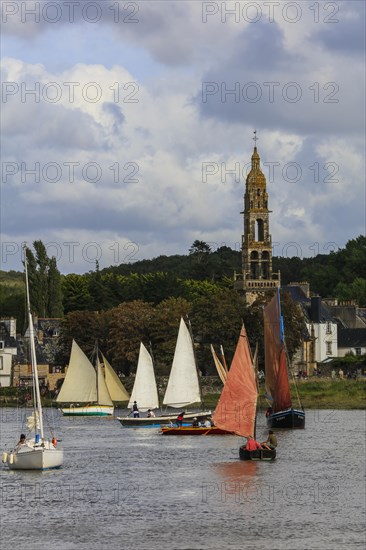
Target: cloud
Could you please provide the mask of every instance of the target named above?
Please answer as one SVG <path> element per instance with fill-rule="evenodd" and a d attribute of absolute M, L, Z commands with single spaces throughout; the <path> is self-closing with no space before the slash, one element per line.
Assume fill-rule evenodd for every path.
<path fill-rule="evenodd" d="M 302 255 L 312 255 L 315 241 L 321 248 L 333 240 L 341 245 L 361 232 L 364 222 L 363 91 L 359 76 L 363 68 L 361 56 L 349 56 L 346 42 L 351 19 L 331 28 L 324 22 L 314 25 L 314 13 L 303 4 L 302 19 L 294 25 L 285 21 L 281 9 L 272 24 L 267 15 L 255 24 L 230 16 L 224 24 L 220 12 L 203 23 L 201 2 L 139 2 L 138 24 L 115 23 L 112 9 L 95 25 L 76 18 L 71 25 L 65 17 L 57 23 L 24 24 L 10 19 L 5 31 L 12 36 L 6 51 L 17 53 L 4 59 L 2 77 L 6 92 L 2 107 L 3 164 L 2 225 L 5 243 L 41 239 L 68 250 L 67 242 L 77 242 L 74 262 L 62 258 L 62 270 L 84 272 L 94 267 L 81 251 L 91 242 L 102 248 L 101 266 L 165 254 L 186 253 L 195 239 L 239 249 L 243 227 L 242 214 L 246 172 L 252 152 L 252 130 L 258 128 L 258 146 L 269 193 L 270 227 L 276 254 L 288 251 L 287 243 L 298 242 Z M 59 49 L 60 63 L 49 52 L 54 45 L 67 38 L 78 47 Z M 17 254 L 9 254 L 6 266 L 20 269 Z M 216 84 L 202 101 L 202 82 Z M 127 69 L 119 52 L 131 52 Z M 91 62 L 90 40 L 92 36 L 96 62 Z M 331 43 L 335 28 L 340 31 L 336 46 Z M 300 89 L 299 101 L 292 101 Z M 235 92 L 238 83 L 239 101 Z"/>

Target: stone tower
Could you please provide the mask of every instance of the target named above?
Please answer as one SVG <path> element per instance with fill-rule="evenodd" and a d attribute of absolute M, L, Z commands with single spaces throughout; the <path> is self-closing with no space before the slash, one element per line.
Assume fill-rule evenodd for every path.
<path fill-rule="evenodd" d="M 260 167 L 260 159 L 256 145 L 257 138 L 255 133 L 255 145 L 251 160 L 251 169 L 246 179 L 246 186 L 244 198 L 244 233 L 242 237 L 242 275 L 235 274 L 234 288 L 245 295 L 246 301 L 250 304 L 254 302 L 258 295 L 268 291 L 272 291 L 280 286 L 280 275 L 272 273 L 272 240 L 269 228 L 269 215 L 271 211 L 268 208 L 268 194 L 266 188 L 266 179 Z"/>

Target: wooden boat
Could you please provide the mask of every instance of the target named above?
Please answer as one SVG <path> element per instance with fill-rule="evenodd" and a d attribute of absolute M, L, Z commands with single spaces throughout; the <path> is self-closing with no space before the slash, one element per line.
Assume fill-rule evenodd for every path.
<path fill-rule="evenodd" d="M 151 418 L 143 417 L 138 418 L 124 417 L 116 417 L 124 427 L 152 427 L 157 428 L 164 427 L 170 427 L 175 421 L 177 417 L 176 413 L 172 414 L 161 414 Z M 192 427 L 192 423 L 195 417 L 200 421 L 204 421 L 207 415 L 211 415 L 211 411 L 201 413 L 189 413 L 184 415 L 183 427 Z"/>
<path fill-rule="evenodd" d="M 213 420 L 216 427 L 247 438 L 251 436 L 255 437 L 258 392 L 258 388 L 255 370 L 246 331 L 243 324 L 240 334 L 233 360 L 221 395 L 213 416 Z M 241 446 L 239 450 L 239 457 L 243 460 L 274 460 L 276 456 L 276 449 L 260 453 L 245 451 L 245 446 Z"/>
<path fill-rule="evenodd" d="M 181 319 L 171 371 L 163 401 L 164 406 L 183 410 L 189 405 L 202 403 L 202 400 L 196 363 L 191 335 L 182 317 Z M 140 410 L 142 411 L 159 407 L 158 392 L 157 392 L 152 359 L 145 347 L 141 344 L 135 383 L 131 397 L 129 407 L 136 401 Z M 177 417 L 177 413 L 163 413 L 153 418 L 142 417 L 138 418 L 124 417 L 117 417 L 121 424 L 126 427 L 153 427 L 170 426 Z M 185 425 L 196 417 L 202 420 L 211 415 L 211 411 L 185 413 Z"/>
<path fill-rule="evenodd" d="M 191 436 L 204 435 L 233 435 L 232 433 L 222 429 L 214 426 L 212 427 L 198 427 L 188 426 L 186 427 L 184 426 L 180 428 L 176 427 L 162 427 L 162 433 L 165 435 L 182 435 L 180 436 L 187 435 Z"/>
<path fill-rule="evenodd" d="M 16 447 L 12 451 L 2 453 L 2 462 L 12 470 L 43 470 L 60 468 L 63 463 L 63 451 L 57 444 L 57 440 L 53 433 L 48 439 L 44 434 L 43 415 L 39 385 L 37 361 L 36 356 L 34 327 L 31 310 L 29 290 L 27 248 L 24 244 L 24 256 L 26 287 L 27 309 L 28 316 L 30 348 L 31 354 L 33 405 L 34 409 L 32 415 L 27 418 L 28 431 L 32 434 L 30 438 L 22 437 Z"/>
<path fill-rule="evenodd" d="M 264 332 L 265 354 L 265 380 L 267 396 L 271 405 L 267 410 L 266 414 L 267 418 L 267 426 L 270 428 L 305 428 L 305 413 L 301 403 L 297 389 L 295 377 L 293 377 L 297 395 L 298 403 L 298 408 L 293 407 L 290 393 L 289 376 L 289 364 L 286 353 L 284 336 L 283 319 L 281 314 L 280 297 L 280 289 L 264 309 Z"/>
<path fill-rule="evenodd" d="M 105 371 L 105 375 L 100 364 L 98 349 L 95 353 L 96 364 L 95 368 L 78 345 L 73 339 L 69 364 L 65 379 L 56 400 L 58 404 L 68 403 L 70 406 L 61 407 L 61 411 L 64 416 L 111 416 L 114 412 L 114 407 L 113 402 L 122 402 L 129 400 L 129 395 L 120 381 L 117 375 L 105 357 L 102 355 Z"/>

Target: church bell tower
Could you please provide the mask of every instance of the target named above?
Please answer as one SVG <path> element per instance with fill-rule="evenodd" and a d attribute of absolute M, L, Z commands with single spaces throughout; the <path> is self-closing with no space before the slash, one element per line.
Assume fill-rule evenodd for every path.
<path fill-rule="evenodd" d="M 272 240 L 269 228 L 269 215 L 271 211 L 268 208 L 268 195 L 266 187 L 266 179 L 260 167 L 260 159 L 257 149 L 256 143 L 258 139 L 254 130 L 254 149 L 251 159 L 251 169 L 246 179 L 246 186 L 244 198 L 244 220 L 244 233 L 242 237 L 242 275 L 235 274 L 234 288 L 245 295 L 247 303 L 252 304 L 259 294 L 273 290 L 280 286 L 280 275 L 272 273 Z"/>

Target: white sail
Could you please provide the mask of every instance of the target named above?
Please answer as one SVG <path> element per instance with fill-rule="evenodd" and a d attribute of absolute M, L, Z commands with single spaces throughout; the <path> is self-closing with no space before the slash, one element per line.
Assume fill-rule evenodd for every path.
<path fill-rule="evenodd" d="M 87 357 L 73 339 L 71 354 L 68 369 L 61 389 L 56 401 L 60 403 L 85 403 L 96 402 L 97 398 L 96 378 L 96 374 L 95 370 Z"/>
<path fill-rule="evenodd" d="M 130 397 L 127 391 L 121 382 L 116 373 L 112 367 L 102 353 L 102 355 L 105 371 L 105 379 L 108 390 L 110 395 L 113 402 L 122 402 L 129 401 Z"/>
<path fill-rule="evenodd" d="M 97 404 L 104 405 L 113 406 L 113 403 L 107 387 L 103 371 L 98 357 L 97 360 L 98 377 L 97 382 Z"/>
<path fill-rule="evenodd" d="M 159 407 L 159 403 L 158 394 L 154 371 L 152 358 L 145 346 L 141 342 L 140 347 L 139 356 L 135 380 L 130 400 L 129 399 L 128 408 L 132 408 L 133 402 L 136 401 L 140 410 L 142 411 Z"/>
<path fill-rule="evenodd" d="M 182 408 L 189 404 L 201 402 L 200 390 L 198 376 L 194 354 L 192 339 L 188 329 L 182 317 L 181 319 L 179 331 L 174 355 L 172 367 L 163 403 L 165 405 L 177 408 Z"/>

